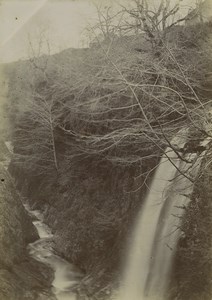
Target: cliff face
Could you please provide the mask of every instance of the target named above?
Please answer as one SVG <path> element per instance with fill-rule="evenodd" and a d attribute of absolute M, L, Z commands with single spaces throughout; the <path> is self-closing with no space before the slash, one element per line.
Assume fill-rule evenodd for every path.
<path fill-rule="evenodd" d="M 49 294 L 46 298 L 44 296 L 51 284 L 51 271 L 43 265 L 29 257 L 26 248 L 27 244 L 33 242 L 38 238 L 38 234 L 24 208 L 22 204 L 19 196 L 16 191 L 10 176 L 1 162 L 0 167 L 0 298 L 1 300 L 46 299 L 51 299 Z M 40 290 L 44 290 L 43 298 L 40 298 Z"/>
<path fill-rule="evenodd" d="M 10 159 L 10 154 L 4 141 L 9 139 L 9 122 L 3 107 L 7 104 L 7 82 L 3 73 L 2 66 L 0 66 L 0 153 L 0 300 L 17 300 L 54 299 L 49 292 L 52 279 L 52 270 L 28 256 L 27 245 L 33 242 L 39 238 L 37 231 L 33 225 L 31 220 L 24 208 L 19 195 L 17 192 L 12 179 L 5 167 L 8 166 Z"/>
<path fill-rule="evenodd" d="M 95 166 L 89 165 L 89 168 L 85 168 L 84 164 L 78 164 L 76 168 L 72 170 L 73 174 L 64 174 L 62 178 L 57 179 L 54 183 L 47 177 L 43 176 L 24 179 L 23 173 L 19 170 L 10 165 L 10 171 L 16 179 L 17 188 L 29 199 L 31 207 L 44 210 L 45 221 L 52 229 L 54 233 L 54 244 L 55 250 L 68 260 L 82 269 L 86 273 L 85 282 L 86 294 L 93 294 L 97 292 L 110 282 L 114 282 L 122 262 L 121 261 L 124 256 L 126 240 L 130 234 L 132 226 L 145 193 L 145 188 L 139 189 L 142 185 L 142 177 L 135 183 L 132 178 L 138 174 L 138 170 L 131 168 L 112 167 L 105 162 Z M 101 299 L 99 294 L 96 294 L 97 299 Z M 27 184 L 23 185 L 26 180 Z M 75 177 L 70 175 L 75 174 Z"/>
<path fill-rule="evenodd" d="M 191 119 L 196 120 L 196 90 L 199 85 L 198 93 L 204 104 L 206 100 L 206 89 L 202 89 L 203 74 L 210 72 L 207 46 L 202 52 L 203 31 L 206 39 L 211 29 L 211 23 L 205 28 L 190 28 L 186 30 L 182 27 L 178 26 L 168 34 L 168 42 L 176 52 L 167 58 L 167 48 L 161 48 L 157 52 L 153 49 L 142 54 L 143 49 L 134 48 L 133 40 L 124 47 L 113 45 L 109 59 L 116 62 L 121 71 L 136 87 L 139 81 L 151 87 L 151 91 L 139 91 L 136 98 L 141 100 L 150 123 L 146 122 L 142 112 L 134 101 L 134 97 L 126 86 L 121 87 L 119 78 L 101 49 L 95 48 L 89 50 L 81 60 L 81 50 L 78 58 L 69 52 L 49 58 L 48 81 L 42 72 L 37 73 L 29 63 L 25 62 L 8 67 L 9 89 L 8 99 L 10 106 L 9 114 L 12 128 L 11 140 L 14 146 L 14 157 L 9 170 L 16 180 L 18 190 L 28 198 L 31 206 L 44 211 L 45 219 L 55 234 L 55 247 L 58 252 L 84 270 L 88 280 L 94 279 L 91 285 L 93 290 L 86 293 L 94 296 L 93 286 L 98 284 L 97 290 L 102 290 L 115 277 L 122 265 L 121 260 L 135 219 L 145 196 L 146 179 L 155 169 L 162 150 L 168 145 L 166 136 L 170 139 L 180 128 L 189 127 L 194 128 L 187 115 L 187 109 L 191 114 Z M 180 65 L 184 66 L 186 78 L 191 78 L 191 86 L 182 81 Z M 156 146 L 149 127 L 158 135 Z M 35 84 L 33 88 L 27 78 L 35 78 Z M 98 65 L 107 66 L 100 75 Z M 165 64 L 158 70 L 158 59 Z M 153 94 L 152 89 L 156 82 L 159 83 Z M 181 102 L 183 98 L 186 102 L 186 111 Z M 48 113 L 45 105 L 49 105 Z M 98 294 L 95 299 L 101 299 Z M 52 125 L 52 116 L 55 121 Z M 37 96 L 33 96 L 35 91 Z"/>
<path fill-rule="evenodd" d="M 1 184 L 0 187 L 1 191 L 0 200 L 0 216 L 1 214 L 0 223 L 1 230 L 0 233 L 1 244 L 0 253 L 0 261 L 1 265 L 10 266 L 15 262 L 21 257 L 25 255 L 25 248 L 28 243 L 35 241 L 38 237 L 37 233 L 24 209 L 18 195 L 14 189 L 10 178 L 6 171 L 1 166 L 0 173 Z M 9 246 L 14 245 L 14 248 Z"/>
<path fill-rule="evenodd" d="M 212 168 L 211 161 L 212 153 L 210 149 L 204 158 L 200 172 L 201 175 L 199 179 L 195 184 L 190 203 L 186 211 L 185 218 L 181 229 L 183 234 L 178 244 L 172 274 L 172 282 L 170 294 L 170 299 L 195 300 L 201 299 L 204 300 L 210 300 L 212 292 L 211 278 L 212 264 L 211 243 L 212 229 L 211 225 L 212 215 L 212 188 L 211 184 L 212 176 Z"/>

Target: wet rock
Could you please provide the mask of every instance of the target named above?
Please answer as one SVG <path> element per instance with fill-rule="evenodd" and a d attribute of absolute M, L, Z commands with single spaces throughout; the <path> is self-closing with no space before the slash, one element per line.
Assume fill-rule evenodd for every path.
<path fill-rule="evenodd" d="M 33 300 L 37 299 L 41 300 L 48 299 L 54 299 L 50 291 L 51 285 L 53 278 L 53 271 L 46 266 L 36 261 L 29 257 L 27 249 L 27 244 L 35 241 L 39 238 L 37 231 L 33 225 L 29 215 L 26 212 L 22 204 L 20 197 L 15 188 L 11 177 L 1 164 L 0 167 L 0 178 L 4 178 L 4 181 L 0 181 L 0 300 Z M 44 298 L 45 294 L 49 297 Z M 44 295 L 42 299 L 40 295 Z"/>

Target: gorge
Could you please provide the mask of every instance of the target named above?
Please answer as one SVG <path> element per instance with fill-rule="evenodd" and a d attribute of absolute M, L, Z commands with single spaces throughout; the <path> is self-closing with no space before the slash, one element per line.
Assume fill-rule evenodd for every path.
<path fill-rule="evenodd" d="M 211 249 L 211 228 L 212 210 L 211 193 L 212 167 L 211 70 L 212 62 L 211 51 L 212 41 L 211 34 L 212 22 L 207 22 L 187 25 L 179 23 L 169 25 L 166 21 L 162 31 L 160 21 L 164 14 L 162 5 L 153 18 L 144 10 L 150 23 L 141 18 L 119 26 L 106 36 L 98 35 L 91 42 L 88 48 L 67 49 L 53 55 L 32 56 L 27 60 L 1 65 L 2 78 L 1 83 L 3 93 L 1 97 L 2 121 L 0 125 L 2 156 L 1 161 L 0 238 L 0 299 L 5 300 L 147 300 L 211 300 L 211 272 L 212 268 Z M 133 9 L 125 12 L 135 18 L 139 18 L 140 6 L 135 5 Z M 133 27 L 141 20 L 142 29 Z M 158 17 L 158 29 L 153 23 Z M 125 26 L 129 26 L 129 33 L 125 34 Z"/>

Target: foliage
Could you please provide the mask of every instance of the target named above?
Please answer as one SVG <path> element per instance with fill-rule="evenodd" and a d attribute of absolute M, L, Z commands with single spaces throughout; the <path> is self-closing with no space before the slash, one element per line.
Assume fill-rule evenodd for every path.
<path fill-rule="evenodd" d="M 165 25 L 162 31 L 159 26 L 151 38 L 144 22 L 142 30 L 125 34 L 123 30 L 119 35 L 115 32 L 102 40 L 92 29 L 96 39 L 89 49 L 71 49 L 52 56 L 35 57 L 25 62 L 17 63 L 7 68 L 9 79 L 9 102 L 8 109 L 13 127 L 13 136 L 14 152 L 13 165 L 24 170 L 25 178 L 29 177 L 31 191 L 28 192 L 37 206 L 43 207 L 47 204 L 46 220 L 53 228 L 57 235 L 57 246 L 63 255 L 78 264 L 88 272 L 101 278 L 107 274 L 110 281 L 120 262 L 118 258 L 123 254 L 123 245 L 126 240 L 142 198 L 149 183 L 148 179 L 153 173 L 160 158 L 167 146 L 171 147 L 183 159 L 181 150 L 171 143 L 172 137 L 182 128 L 187 128 L 196 135 L 189 138 L 196 144 L 201 138 L 211 135 L 205 128 L 210 122 L 207 111 L 212 101 L 208 97 L 212 87 L 204 85 L 210 73 L 211 58 L 209 50 L 211 23 L 190 27 Z M 36 190 L 36 200 L 31 193 Z M 121 29 L 116 23 L 116 30 Z M 151 34 L 155 30 L 151 26 Z"/>
<path fill-rule="evenodd" d="M 212 269 L 211 260 L 211 219 L 212 215 L 211 196 L 211 178 L 212 174 L 211 163 L 209 168 L 207 165 L 211 158 L 211 150 L 202 166 L 203 174 L 200 179 L 195 185 L 194 192 L 191 197 L 191 201 L 186 211 L 186 217 L 182 226 L 182 234 L 175 257 L 175 262 L 172 281 L 172 287 L 170 295 L 170 299 L 202 299 L 207 300 L 211 299 L 211 267 Z"/>

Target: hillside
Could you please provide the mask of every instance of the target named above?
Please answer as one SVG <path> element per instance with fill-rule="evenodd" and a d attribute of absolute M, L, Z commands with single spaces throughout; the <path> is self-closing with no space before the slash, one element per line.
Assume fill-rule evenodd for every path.
<path fill-rule="evenodd" d="M 5 66 L 5 71 L 8 77 L 8 102 L 7 111 L 11 126 L 11 138 L 14 148 L 14 155 L 9 169 L 16 182 L 17 187 L 23 196 L 27 198 L 32 208 L 38 208 L 44 212 L 45 222 L 52 228 L 54 235 L 55 251 L 79 267 L 86 274 L 78 290 L 92 298 L 100 299 L 111 292 L 111 286 L 117 286 L 126 253 L 126 244 L 130 242 L 132 229 L 158 163 L 166 148 L 171 146 L 182 160 L 184 151 L 198 152 L 199 142 L 211 134 L 204 128 L 212 124 L 208 111 L 210 107 L 211 87 L 211 23 L 188 27 L 177 25 L 168 31 L 162 43 L 147 41 L 143 35 L 116 38 L 111 44 L 105 41 L 99 45 L 93 44 L 91 48 L 75 50 L 71 49 L 52 56 L 46 56 Z M 189 137 L 186 149 L 178 149 L 172 143 L 172 139 L 181 128 L 189 129 Z M 184 250 L 180 248 L 176 255 L 176 261 L 181 260 L 183 274 L 188 274 L 192 264 L 197 261 L 196 252 L 188 252 L 191 258 L 185 267 L 181 254 Z M 189 287 L 185 294 L 182 285 L 177 287 L 177 294 L 183 295 L 180 299 L 192 299 L 192 280 L 188 279 L 187 283 Z M 206 278 L 209 272 L 203 272 L 201 266 L 195 277 L 196 283 L 202 275 L 207 284 L 202 286 L 199 295 L 206 295 L 204 299 L 209 299 L 205 292 L 209 284 Z M 190 226 L 187 230 L 189 244 L 201 235 L 201 231 L 195 237 Z M 202 181 L 195 188 L 202 191 L 208 185 L 208 174 Z M 193 225 L 195 207 L 191 205 L 185 216 L 190 218 Z M 203 242 L 200 254 L 203 260 L 209 244 Z M 173 278 L 173 289 L 176 297 L 176 287 L 178 283 Z M 207 202 L 209 206 L 209 196 L 200 195 Z M 175 266 L 176 278 L 182 275 Z M 205 206 L 200 209 L 198 219 Z M 207 215 L 203 221 L 209 222 Z M 208 156 L 208 164 L 212 158 Z"/>
<path fill-rule="evenodd" d="M 50 289 L 52 277 L 51 270 L 47 267 L 31 258 L 28 253 L 27 249 L 27 245 L 35 241 L 38 237 L 37 232 L 33 226 L 31 221 L 24 208 L 19 195 L 16 190 L 13 181 L 3 165 L 4 161 L 3 157 L 1 157 L 0 170 L 0 195 L 0 248 L 0 298 L 3 300 L 18 300 L 29 299 L 33 300 L 38 299 L 51 299 Z M 1 156 L 4 152 L 4 158 L 7 154 L 7 150 L 3 142 L 1 142 Z"/>

